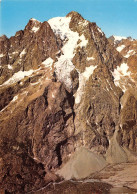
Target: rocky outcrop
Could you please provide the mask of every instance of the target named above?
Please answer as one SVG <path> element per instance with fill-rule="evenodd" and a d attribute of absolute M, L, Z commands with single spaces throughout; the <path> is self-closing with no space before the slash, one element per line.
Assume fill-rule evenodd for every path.
<path fill-rule="evenodd" d="M 134 55 L 136 55 L 137 51 L 137 40 L 133 39 L 130 37 L 124 37 L 116 36 L 112 36 L 108 38 L 108 40 L 111 44 L 112 45 L 115 47 L 118 52 L 120 52 L 120 53 L 123 57 L 128 58 Z"/>
<path fill-rule="evenodd" d="M 25 31 L 18 31 L 15 35 L 15 36 L 8 39 L 5 36 L 1 37 L 0 42 L 1 57 L 0 58 L 1 62 L 0 79 L 0 84 L 2 84 L 7 80 L 15 73 L 19 71 L 28 71 L 32 69 L 38 69 L 41 63 L 49 57 L 55 59 L 56 54 L 59 50 L 59 47 L 55 36 L 51 28 L 47 22 L 43 22 L 43 23 L 36 21 L 38 20 L 31 19 L 26 26 L 24 30 Z"/>
<path fill-rule="evenodd" d="M 1 75 L 0 80 L 0 149 L 0 186 L 1 192 L 11 192 L 18 193 L 35 191 L 45 186 L 52 181 L 56 181 L 59 179 L 58 175 L 69 178 L 85 178 L 91 173 L 98 171 L 105 167 L 107 162 L 112 163 L 126 162 L 136 160 L 137 144 L 136 114 L 137 108 L 136 97 L 136 67 L 135 69 L 136 55 L 132 56 L 127 60 L 118 51 L 97 25 L 86 20 L 82 16 L 76 12 L 71 12 L 65 17 L 55 18 L 43 23 L 31 18 L 24 30 L 16 33 L 15 36 L 9 39 L 5 36 L 0 37 L 0 71 Z M 84 168 L 85 153 L 88 159 L 86 168 Z M 95 169 L 94 167 L 96 158 L 98 162 Z M 81 150 L 78 153 L 79 146 Z M 81 172 L 81 163 L 83 169 Z"/>

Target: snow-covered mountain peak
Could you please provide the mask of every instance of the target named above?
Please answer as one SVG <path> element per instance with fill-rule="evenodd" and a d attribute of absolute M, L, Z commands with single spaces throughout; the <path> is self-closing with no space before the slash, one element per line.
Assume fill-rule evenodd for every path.
<path fill-rule="evenodd" d="M 121 36 L 113 36 L 116 42 L 117 41 L 121 41 L 123 39 L 127 39 L 127 37 Z"/>
<path fill-rule="evenodd" d="M 75 55 L 75 51 L 78 46 L 81 47 L 86 47 L 86 46 L 88 42 L 83 34 L 80 36 L 78 32 L 75 32 L 71 30 L 69 25 L 71 21 L 71 17 L 57 17 L 49 20 L 48 22 L 50 25 L 54 33 L 58 36 L 59 36 L 62 41 L 64 41 L 64 45 L 61 50 L 63 54 L 59 57 L 57 62 L 55 63 L 56 73 L 58 77 L 59 80 L 64 82 L 65 83 L 67 87 L 71 88 L 71 84 L 70 74 L 73 69 L 74 69 L 74 64 L 73 66 L 72 60 Z M 77 42 L 79 41 L 80 43 Z"/>
<path fill-rule="evenodd" d="M 61 40 L 63 40 L 67 38 L 69 36 L 70 32 L 69 24 L 71 19 L 71 17 L 54 17 L 56 18 L 51 18 L 53 19 L 48 20 L 48 22 L 50 25 L 52 29 L 55 34 L 60 36 Z"/>
<path fill-rule="evenodd" d="M 119 43 L 124 40 L 135 41 L 133 40 L 136 40 L 131 37 L 119 36 L 111 35 L 113 36 L 111 36 L 108 38 L 114 42 L 114 46 L 115 45 Z"/>
<path fill-rule="evenodd" d="M 34 18 L 29 19 L 34 22 L 40 22 L 41 24 L 41 22 Z"/>
<path fill-rule="evenodd" d="M 109 37 L 109 41 L 110 39 L 114 44 L 115 45 L 122 41 L 122 40 L 126 40 L 128 38 L 123 36 L 117 36 L 113 35 Z"/>

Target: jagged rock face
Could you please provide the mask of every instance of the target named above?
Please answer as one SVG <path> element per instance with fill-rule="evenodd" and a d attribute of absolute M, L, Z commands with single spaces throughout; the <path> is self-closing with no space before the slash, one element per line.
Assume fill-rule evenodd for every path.
<path fill-rule="evenodd" d="M 137 148 L 137 129 L 136 125 L 137 117 L 137 101 L 133 94 L 128 93 L 123 96 L 124 105 L 121 111 L 121 123 L 123 131 L 123 133 L 122 144 L 126 145 L 128 147 L 133 151 L 136 152 Z"/>
<path fill-rule="evenodd" d="M 8 39 L 5 36 L 0 38 L 1 53 L 2 53 L 0 58 L 1 62 L 1 69 L 0 74 L 1 72 L 0 85 L 4 82 L 9 78 L 15 73 L 21 70 L 22 71 L 27 71 L 33 69 L 37 69 L 43 61 L 47 59 L 49 56 L 54 59 L 55 59 L 56 53 L 57 52 L 59 51 L 59 47 L 57 43 L 56 38 L 52 30 L 47 22 L 43 22 L 43 23 L 36 21 L 38 20 L 31 19 L 28 23 L 24 30 L 25 31 L 20 31 L 15 34 L 15 36 Z"/>
<path fill-rule="evenodd" d="M 119 74 L 118 83 L 115 84 L 117 84 L 121 87 L 124 93 L 120 101 L 121 101 L 120 121 L 121 131 L 121 145 L 127 147 L 131 150 L 135 152 L 136 152 L 137 143 L 137 134 L 136 119 L 137 121 L 136 114 L 137 109 L 136 105 L 137 101 L 136 86 L 136 66 L 137 54 L 137 40 L 131 38 L 119 37 L 115 37 L 115 36 L 109 38 L 109 42 L 111 39 L 111 44 L 113 44 L 118 52 L 125 58 L 125 66 L 124 64 L 122 68 L 119 68 L 118 72 L 121 74 Z M 114 81 L 117 82 L 117 80 Z"/>
<path fill-rule="evenodd" d="M 73 59 L 73 64 L 75 64 L 77 71 L 81 72 L 79 80 L 79 86 L 78 90 L 76 94 L 74 94 L 75 98 L 75 112 L 77 113 L 75 119 L 76 132 L 75 134 L 79 136 L 76 145 L 78 142 L 78 146 L 83 145 L 100 153 L 105 153 L 106 148 L 109 146 L 109 138 L 114 134 L 115 128 L 118 124 L 119 118 L 119 110 L 120 108 L 119 99 L 122 94 L 120 90 L 114 85 L 112 76 L 111 71 L 113 71 L 117 64 L 115 63 L 121 63 L 122 57 L 114 50 L 112 54 L 113 47 L 110 45 L 101 29 L 97 27 L 96 23 L 91 23 L 86 21 L 78 15 L 73 14 L 72 19 L 70 23 L 70 27 L 73 31 L 77 30 L 80 35 L 83 33 L 85 37 L 88 41 L 87 47 L 78 47 L 74 58 Z M 92 64 L 95 69 L 92 76 L 90 76 L 86 82 L 83 78 L 87 71 L 92 72 L 90 68 Z M 77 25 L 79 22 L 80 26 Z M 84 92 L 82 91 L 84 87 Z"/>
<path fill-rule="evenodd" d="M 127 38 L 125 37 L 112 36 L 108 39 L 111 44 L 114 45 L 114 46 L 118 52 L 120 52 L 125 58 L 129 58 L 131 56 L 136 55 L 137 51 L 137 40 L 133 39 L 130 37 Z"/>
<path fill-rule="evenodd" d="M 54 18 L 48 21 L 42 23 L 34 19 L 30 20 L 24 30 L 17 32 L 15 36 L 9 39 L 5 36 L 0 37 L 0 71 L 1 75 L 0 82 L 0 130 L 0 177 L 2 184 L 1 191 L 21 193 L 23 191 L 28 192 L 39 188 L 45 185 L 49 182 L 57 180 L 56 172 L 70 157 L 80 147 L 85 147 L 96 154 L 103 154 L 107 161 L 112 162 L 118 162 L 122 161 L 118 159 L 114 161 L 114 155 L 109 150 L 115 149 L 113 142 L 116 142 L 118 152 L 116 156 L 120 153 L 125 153 L 124 149 L 129 149 L 136 152 L 137 142 L 136 124 L 137 96 L 135 91 L 136 85 L 135 69 L 136 56 L 131 57 L 127 60 L 113 47 L 115 47 L 96 24 L 88 21 L 83 18 L 76 12 L 71 12 L 66 17 Z M 124 158 L 128 162 L 128 151 Z"/>

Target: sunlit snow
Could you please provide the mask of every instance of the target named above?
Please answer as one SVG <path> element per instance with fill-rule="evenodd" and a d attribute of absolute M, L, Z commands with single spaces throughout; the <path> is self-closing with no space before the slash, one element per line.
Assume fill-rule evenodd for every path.
<path fill-rule="evenodd" d="M 60 38 L 64 41 L 65 41 L 64 45 L 62 48 L 62 50 L 63 54 L 59 57 L 57 62 L 55 64 L 55 71 L 59 80 L 63 82 L 64 82 L 67 87 L 71 88 L 72 86 L 70 75 L 71 71 L 75 68 L 72 62 L 72 60 L 75 55 L 75 50 L 78 46 L 82 47 L 86 47 L 86 46 L 88 42 L 83 34 L 80 36 L 77 32 L 71 31 L 70 27 L 69 29 L 69 24 L 71 20 L 71 17 L 55 17 L 57 18 L 50 19 L 48 22 L 56 35 L 60 36 Z M 78 41 L 80 41 L 79 45 L 78 42 Z"/>
<path fill-rule="evenodd" d="M 104 34 L 100 28 L 99 27 L 97 28 L 99 32 L 103 35 L 104 35 Z"/>
<path fill-rule="evenodd" d="M 4 55 L 5 54 L 0 54 L 0 58 L 2 58 Z"/>
<path fill-rule="evenodd" d="M 17 100 L 18 99 L 18 95 L 14 96 L 13 101 L 12 99 L 13 102 Z"/>
<path fill-rule="evenodd" d="M 16 51 L 14 52 L 10 53 L 12 54 L 17 54 L 19 52 Z"/>
<path fill-rule="evenodd" d="M 25 48 L 20 54 L 20 58 L 21 57 L 26 54 Z"/>
<path fill-rule="evenodd" d="M 55 96 L 53 92 L 52 94 L 52 98 L 55 98 Z"/>
<path fill-rule="evenodd" d="M 86 20 L 82 21 L 81 20 L 78 24 L 83 26 L 83 27 L 87 26 L 89 22 Z"/>
<path fill-rule="evenodd" d="M 39 21 L 34 18 L 29 19 L 33 21 Z"/>
<path fill-rule="evenodd" d="M 119 52 L 121 52 L 125 47 L 125 45 L 122 45 L 118 47 L 115 49 Z"/>
<path fill-rule="evenodd" d="M 123 39 L 127 39 L 127 37 L 119 36 L 113 36 L 116 42 L 117 41 L 121 41 Z"/>
<path fill-rule="evenodd" d="M 25 76 L 29 76 L 35 71 L 32 70 L 28 70 L 30 71 L 20 71 L 16 73 L 8 80 L 1 85 L 7 85 L 15 83 L 19 81 L 25 77 Z"/>
<path fill-rule="evenodd" d="M 84 35 L 82 34 L 80 37 L 81 42 L 78 44 L 78 46 L 83 47 L 84 47 L 88 44 L 88 40 L 86 40 Z"/>
<path fill-rule="evenodd" d="M 114 81 L 115 85 L 120 87 L 120 82 L 119 82 L 121 78 L 126 76 L 130 77 L 131 73 L 132 72 L 128 71 L 129 68 L 127 64 L 125 63 L 123 63 L 119 66 L 116 67 L 118 68 L 113 71 L 115 72 L 112 72 L 112 74 L 114 77 Z M 123 91 L 124 93 L 125 91 L 125 89 L 121 88 Z"/>
<path fill-rule="evenodd" d="M 10 70 L 14 68 L 9 64 L 8 65 L 8 69 L 10 69 Z"/>
<path fill-rule="evenodd" d="M 39 29 L 39 27 L 35 27 L 35 25 L 32 29 L 32 31 L 36 33 Z"/>
<path fill-rule="evenodd" d="M 75 98 L 75 102 L 76 104 L 80 103 L 83 92 L 84 87 L 86 82 L 93 73 L 97 66 L 94 66 L 92 65 L 88 67 L 87 66 L 84 72 L 83 73 L 79 73 L 79 87 L 75 95 L 74 94 Z"/>
<path fill-rule="evenodd" d="M 94 60 L 96 59 L 93 57 L 87 57 L 87 61 Z"/>
<path fill-rule="evenodd" d="M 41 63 L 45 65 L 45 67 L 49 67 L 52 68 L 53 60 L 53 59 L 49 57 L 50 58 L 48 58 L 44 61 Z"/>
<path fill-rule="evenodd" d="M 131 57 L 130 56 L 135 54 L 136 52 L 133 50 L 129 50 L 125 56 L 123 57 L 127 58 Z"/>

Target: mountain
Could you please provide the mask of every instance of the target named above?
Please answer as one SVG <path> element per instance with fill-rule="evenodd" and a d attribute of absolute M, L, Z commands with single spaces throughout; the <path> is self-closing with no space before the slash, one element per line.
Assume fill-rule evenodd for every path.
<path fill-rule="evenodd" d="M 0 38 L 0 127 L 0 172 L 1 192 L 14 193 L 21 193 L 36 192 L 50 183 L 58 181 L 62 179 L 81 179 L 89 177 L 90 175 L 103 169 L 109 164 L 114 165 L 120 163 L 137 162 L 137 124 L 136 126 L 137 114 L 136 73 L 137 72 L 136 59 L 137 41 L 130 39 L 122 39 L 115 43 L 115 39 L 111 37 L 108 40 L 105 35 L 97 25 L 84 19 L 79 13 L 72 11 L 65 17 L 59 17 L 51 19 L 42 23 L 34 19 L 30 19 L 24 30 L 19 31 L 12 37 L 8 39 L 5 35 Z M 131 55 L 126 58 L 125 55 Z"/>
<path fill-rule="evenodd" d="M 136 55 L 137 50 L 136 49 L 137 44 L 137 40 L 133 39 L 130 37 L 124 37 L 116 36 L 112 36 L 108 38 L 109 42 L 113 45 L 115 46 L 116 50 L 122 54 L 124 56 L 122 57 L 129 58 L 131 56 Z"/>

